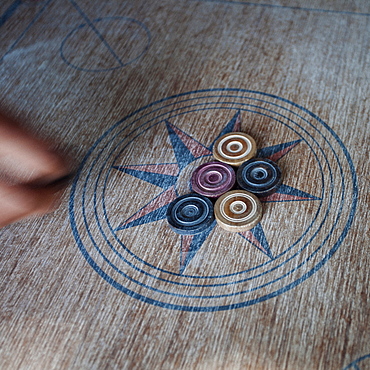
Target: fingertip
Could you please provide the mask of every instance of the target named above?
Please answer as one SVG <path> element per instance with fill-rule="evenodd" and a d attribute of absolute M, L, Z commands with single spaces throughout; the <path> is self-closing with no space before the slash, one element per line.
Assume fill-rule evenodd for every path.
<path fill-rule="evenodd" d="M 64 189 L 56 189 L 53 187 L 32 188 L 25 185 L 9 185 L 4 183 L 0 183 L 0 202 L 2 209 L 0 216 L 0 228 L 5 226 L 11 223 L 19 221 L 27 218 L 40 216 L 55 211 L 60 206 L 62 193 Z"/>
<path fill-rule="evenodd" d="M 68 174 L 70 170 L 67 160 L 53 149 L 50 141 L 39 138 L 20 126 L 13 120 L 0 114 L 0 168 L 9 178 L 13 178 L 17 183 L 24 183 L 38 181 L 47 183 L 57 179 Z"/>

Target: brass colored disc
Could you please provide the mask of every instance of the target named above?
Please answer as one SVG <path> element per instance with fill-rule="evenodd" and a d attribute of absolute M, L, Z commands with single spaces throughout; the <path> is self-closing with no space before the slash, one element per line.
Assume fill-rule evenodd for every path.
<path fill-rule="evenodd" d="M 257 151 L 257 147 L 254 139 L 250 136 L 244 133 L 240 132 L 231 132 L 220 137 L 215 143 L 213 149 L 213 154 L 216 159 L 227 164 L 235 166 L 240 166 L 244 162 L 250 159 L 255 156 Z"/>
<path fill-rule="evenodd" d="M 219 198 L 217 200 L 214 207 L 215 217 L 219 226 L 227 231 L 236 232 L 243 232 L 251 229 L 259 223 L 262 217 L 262 205 L 258 198 L 253 194 L 243 190 L 234 190 L 224 194 Z"/>

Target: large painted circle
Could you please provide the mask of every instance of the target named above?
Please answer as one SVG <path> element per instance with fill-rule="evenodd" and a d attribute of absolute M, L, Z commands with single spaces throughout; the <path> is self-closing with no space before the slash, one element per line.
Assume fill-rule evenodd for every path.
<path fill-rule="evenodd" d="M 365 370 L 369 368 L 370 362 L 370 354 L 368 354 L 366 355 L 361 357 L 357 359 L 343 369 L 344 370 Z"/>
<path fill-rule="evenodd" d="M 127 17 L 116 16 L 112 17 L 98 18 L 91 21 L 86 18 L 88 22 L 81 24 L 71 31 L 62 42 L 60 49 L 60 54 L 64 62 L 75 69 L 87 72 L 105 72 L 122 68 L 140 59 L 147 51 L 151 42 L 151 35 L 149 29 L 141 22 L 135 19 Z"/>
<path fill-rule="evenodd" d="M 212 311 L 232 309 L 252 305 L 279 295 L 303 282 L 326 263 L 342 243 L 350 228 L 355 214 L 357 199 L 357 181 L 354 167 L 347 149 L 334 131 L 315 114 L 292 102 L 280 97 L 255 91 L 234 89 L 211 89 L 185 93 L 159 100 L 134 112 L 120 121 L 104 133 L 90 149 L 82 162 L 71 191 L 70 202 L 70 217 L 73 233 L 80 251 L 94 270 L 110 284 L 119 290 L 139 300 L 170 309 L 194 311 Z M 252 265 L 229 271 L 221 271 L 209 269 L 180 272 L 176 271 L 169 265 L 164 266 L 153 259 L 150 250 L 157 254 L 184 242 L 173 239 L 162 224 L 155 222 L 132 229 L 132 234 L 143 238 L 143 250 L 148 250 L 148 254 L 144 255 L 131 248 L 129 231 L 123 236 L 115 230 L 117 216 L 115 192 L 125 194 L 125 189 L 120 188 L 114 169 L 120 159 L 126 157 L 129 162 L 135 158 L 134 151 L 138 143 L 155 134 L 168 121 L 183 122 L 198 114 L 207 114 L 214 117 L 232 115 L 238 111 L 257 121 L 263 131 L 265 125 L 277 128 L 286 136 L 292 135 L 301 141 L 312 159 L 312 165 L 315 169 L 320 194 L 300 235 L 281 247 L 271 259 L 257 261 Z M 155 241 L 165 238 L 167 244 L 159 248 Z M 159 153 L 156 159 L 154 154 L 153 163 L 164 163 Z M 152 240 L 145 239 L 146 232 L 154 236 Z M 234 247 L 240 240 L 236 238 L 230 246 Z M 187 125 L 187 136 L 192 135 Z M 273 225 L 273 219 L 267 229 Z"/>

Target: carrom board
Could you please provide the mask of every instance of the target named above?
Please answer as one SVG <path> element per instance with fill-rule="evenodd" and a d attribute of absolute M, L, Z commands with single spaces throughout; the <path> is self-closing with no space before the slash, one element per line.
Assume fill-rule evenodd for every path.
<path fill-rule="evenodd" d="M 0 305 L 0 369 L 370 369 L 369 251 L 369 85 L 370 5 L 369 1 L 279 0 L 232 1 L 191 0 L 173 1 L 2 0 L 0 6 L 0 109 L 49 141 L 68 158 L 76 177 L 65 192 L 59 210 L 43 217 L 7 226 L 0 231 L 0 282 L 2 297 Z M 196 167 L 211 160 L 214 143 L 223 134 L 237 130 L 255 138 L 259 156 L 277 161 L 284 176 L 278 192 L 262 200 L 263 218 L 252 230 L 241 233 L 229 233 L 214 223 L 208 231 L 192 236 L 175 234 L 168 226 L 165 216 L 170 202 L 189 191 L 189 178 Z"/>

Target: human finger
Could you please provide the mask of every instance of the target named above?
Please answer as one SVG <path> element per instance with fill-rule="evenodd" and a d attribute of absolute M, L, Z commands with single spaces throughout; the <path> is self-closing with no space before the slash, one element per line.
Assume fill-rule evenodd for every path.
<path fill-rule="evenodd" d="M 0 114 L 0 175 L 7 178 L 7 181 L 19 183 L 31 183 L 33 182 L 46 183 L 53 181 L 65 175 L 69 172 L 66 164 L 62 157 L 50 149 L 47 143 L 31 134 L 17 124 L 12 120 Z"/>
<path fill-rule="evenodd" d="M 44 214 L 54 210 L 58 205 L 60 197 L 61 188 L 57 186 L 31 187 L 27 185 L 12 185 L 4 182 L 0 182 L 0 202 L 1 206 L 0 219 L 0 228 L 30 216 L 35 216 Z"/>

